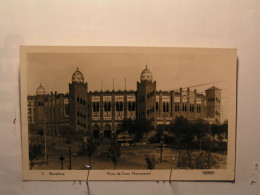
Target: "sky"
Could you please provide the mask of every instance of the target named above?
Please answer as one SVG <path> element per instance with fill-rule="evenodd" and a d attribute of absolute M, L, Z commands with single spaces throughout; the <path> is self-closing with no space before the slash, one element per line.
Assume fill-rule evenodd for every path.
<path fill-rule="evenodd" d="M 71 83 L 72 75 L 78 67 L 84 76 L 84 81 L 88 83 L 88 91 L 101 90 L 101 84 L 103 79 L 103 91 L 108 90 L 112 90 L 113 86 L 113 78 L 115 90 L 125 90 L 125 78 L 126 80 L 126 90 L 132 89 L 136 91 L 137 81 L 140 81 L 140 75 L 146 65 L 153 75 L 153 80 L 156 80 L 157 90 L 175 90 L 180 88 L 191 87 L 191 90 L 197 89 L 198 92 L 203 92 L 214 84 L 217 87 L 223 90 L 224 95 L 231 95 L 230 88 L 234 82 L 234 50 L 228 49 L 196 49 L 174 48 L 127 48 L 105 49 L 96 48 L 92 50 L 72 52 L 43 52 L 29 53 L 27 56 L 27 89 L 28 95 L 34 95 L 38 86 L 42 84 L 48 93 L 55 90 L 59 93 L 65 93 L 69 91 L 69 83 Z M 207 85 L 197 86 L 206 83 L 211 83 Z"/>

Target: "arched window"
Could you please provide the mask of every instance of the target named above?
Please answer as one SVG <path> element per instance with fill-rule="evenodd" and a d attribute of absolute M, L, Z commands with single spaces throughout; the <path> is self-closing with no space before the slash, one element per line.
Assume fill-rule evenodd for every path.
<path fill-rule="evenodd" d="M 93 103 L 93 112 L 96 112 L 96 103 Z"/>
<path fill-rule="evenodd" d="M 135 102 L 132 102 L 132 111 L 135 111 Z"/>
<path fill-rule="evenodd" d="M 187 110 L 186 103 L 183 103 L 182 110 L 182 111 L 186 112 Z"/>
<path fill-rule="evenodd" d="M 119 104 L 120 103 L 116 102 L 116 111 L 119 111 Z"/>
<path fill-rule="evenodd" d="M 167 101 L 167 106 L 166 109 L 167 107 L 166 111 L 169 112 L 169 103 Z"/>
<path fill-rule="evenodd" d="M 129 111 L 133 110 L 131 108 L 131 102 L 128 102 L 128 111 Z"/>
<path fill-rule="evenodd" d="M 80 125 L 80 121 L 78 119 L 78 125 Z"/>
<path fill-rule="evenodd" d="M 82 98 L 80 98 L 80 104 L 82 104 Z"/>
<path fill-rule="evenodd" d="M 99 112 L 99 103 L 97 101 L 96 107 L 96 111 Z"/>
<path fill-rule="evenodd" d="M 82 111 L 80 115 L 82 119 L 83 116 Z"/>
<path fill-rule="evenodd" d="M 156 102 L 156 111 L 158 111 L 159 107 L 159 102 Z"/>
<path fill-rule="evenodd" d="M 79 96 L 77 96 L 77 102 L 79 102 Z"/>
<path fill-rule="evenodd" d="M 111 103 L 109 101 L 108 106 L 108 111 L 111 111 Z"/>
<path fill-rule="evenodd" d="M 123 111 L 123 102 L 120 102 L 120 111 Z"/>
<path fill-rule="evenodd" d="M 108 111 L 108 106 L 106 101 L 104 107 L 105 111 Z"/>
<path fill-rule="evenodd" d="M 165 112 L 166 108 L 166 106 L 164 102 L 163 104 L 163 112 Z"/>
<path fill-rule="evenodd" d="M 78 110 L 77 115 L 78 116 L 80 116 L 80 112 Z"/>
<path fill-rule="evenodd" d="M 86 115 L 84 114 L 83 118 L 86 119 Z"/>

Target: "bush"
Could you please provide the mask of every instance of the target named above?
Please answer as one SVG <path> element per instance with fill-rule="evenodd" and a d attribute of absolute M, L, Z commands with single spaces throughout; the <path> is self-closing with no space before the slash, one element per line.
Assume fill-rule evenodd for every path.
<path fill-rule="evenodd" d="M 146 154 L 145 157 L 146 164 L 145 168 L 148 169 L 154 169 L 155 167 L 156 162 L 154 154 L 153 156 L 151 156 Z"/>

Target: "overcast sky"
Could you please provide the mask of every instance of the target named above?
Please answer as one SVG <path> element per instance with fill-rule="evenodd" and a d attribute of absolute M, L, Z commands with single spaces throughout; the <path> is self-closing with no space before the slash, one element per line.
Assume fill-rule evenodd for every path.
<path fill-rule="evenodd" d="M 65 93 L 69 91 L 69 84 L 72 78 L 72 75 L 77 68 L 83 73 L 85 82 L 88 82 L 88 91 L 100 90 L 103 79 L 103 90 L 112 90 L 113 86 L 113 77 L 115 81 L 115 90 L 124 90 L 125 86 L 125 77 L 126 79 L 126 88 L 136 90 L 137 81 L 140 81 L 140 74 L 147 64 L 149 70 L 152 72 L 153 78 L 157 83 L 157 90 L 172 90 L 206 83 L 219 82 L 214 85 L 222 89 L 222 96 L 224 97 L 233 94 L 230 90 L 235 81 L 234 56 L 234 50 L 208 49 L 196 49 L 150 48 L 149 49 L 143 48 L 124 48 L 111 50 L 95 48 L 95 51 L 81 52 L 51 53 L 30 53 L 27 58 L 28 90 L 28 95 L 34 95 L 38 86 L 42 83 L 47 92 L 56 91 L 59 93 Z M 197 89 L 198 92 L 202 92 L 214 84 L 200 86 L 191 88 L 191 90 Z"/>

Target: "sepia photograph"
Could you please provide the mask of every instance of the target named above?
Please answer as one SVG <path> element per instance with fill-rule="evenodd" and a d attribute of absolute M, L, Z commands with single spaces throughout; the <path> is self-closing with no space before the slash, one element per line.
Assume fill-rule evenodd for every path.
<path fill-rule="evenodd" d="M 225 181 L 234 180 L 235 162 L 237 62 L 237 49 L 203 48 L 129 47 L 87 47 L 21 46 L 21 83 L 22 146 L 23 156 L 23 180 L 176 180 L 196 180 Z"/>

